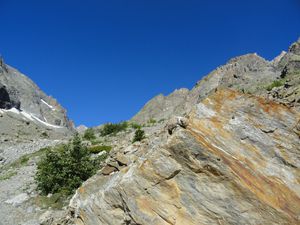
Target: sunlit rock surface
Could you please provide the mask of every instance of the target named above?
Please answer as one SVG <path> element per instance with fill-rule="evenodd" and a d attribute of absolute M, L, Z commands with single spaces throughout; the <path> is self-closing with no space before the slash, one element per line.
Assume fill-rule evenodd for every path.
<path fill-rule="evenodd" d="M 300 138 L 299 113 L 283 105 L 254 96 L 226 89 L 220 89 L 194 106 L 191 112 L 187 117 L 189 125 L 185 128 L 178 126 L 170 136 L 166 130 L 162 130 L 144 142 L 131 145 L 119 153 L 128 160 L 127 166 L 119 164 L 119 169 L 105 176 L 100 172 L 87 181 L 77 192 L 71 201 L 68 215 L 61 222 L 65 224 L 92 225 L 101 224 L 109 225 L 128 224 L 153 225 L 170 224 L 254 224 L 300 224 L 300 182 L 299 164 Z"/>

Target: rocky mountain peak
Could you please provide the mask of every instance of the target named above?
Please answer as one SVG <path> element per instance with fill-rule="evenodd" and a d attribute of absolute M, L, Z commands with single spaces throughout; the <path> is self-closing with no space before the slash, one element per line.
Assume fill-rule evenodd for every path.
<path fill-rule="evenodd" d="M 218 88 L 222 87 L 231 88 L 237 90 L 246 90 L 249 92 L 256 92 L 261 84 L 268 84 L 280 76 L 281 71 L 274 68 L 274 63 L 266 60 L 257 54 L 255 53 L 250 53 L 230 59 L 226 64 L 219 67 L 197 82 L 195 86 L 192 90 L 184 89 L 175 90 L 174 92 L 167 96 L 158 96 L 149 101 L 137 115 L 132 118 L 132 120 L 143 123 L 150 118 L 169 119 L 173 114 L 180 116 L 187 114 L 192 109 L 192 105 L 195 104 Z M 282 56 L 276 60 L 281 60 Z"/>
<path fill-rule="evenodd" d="M 275 68 L 278 64 L 287 53 L 286 51 L 281 51 L 281 53 L 272 60 L 271 63 L 272 63 Z"/>
<path fill-rule="evenodd" d="M 297 42 L 293 43 L 289 48 L 289 53 L 294 53 L 292 54 L 299 55 L 300 57 L 300 37 Z"/>
<path fill-rule="evenodd" d="M 241 56 L 235 57 L 229 60 L 227 64 L 228 65 L 240 66 L 247 67 L 250 69 L 256 69 L 260 68 L 269 64 L 269 62 L 262 57 L 260 56 L 256 53 L 249 53 L 251 54 L 246 54 Z"/>
<path fill-rule="evenodd" d="M 0 125 L 2 130 L 2 134 L 6 134 L 8 135 L 15 132 L 15 126 L 26 126 L 25 123 L 31 123 L 40 128 L 53 130 L 54 133 L 58 131 L 68 132 L 72 132 L 73 128 L 72 122 L 67 117 L 65 109 L 58 104 L 56 100 L 46 94 L 31 80 L 26 76 L 4 62 L 3 57 L 0 60 L 0 112 L 1 116 L 0 121 Z"/>

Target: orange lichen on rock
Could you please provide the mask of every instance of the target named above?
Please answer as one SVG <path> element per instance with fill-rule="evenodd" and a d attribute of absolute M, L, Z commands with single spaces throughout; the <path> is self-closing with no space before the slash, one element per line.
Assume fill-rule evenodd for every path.
<path fill-rule="evenodd" d="M 264 169 L 268 166 L 268 160 L 264 155 L 264 149 L 260 149 L 250 142 L 243 142 L 239 139 L 238 135 L 225 129 L 228 124 L 228 107 L 234 112 L 241 109 L 246 110 L 247 105 L 243 106 L 243 102 L 252 103 L 252 106 L 257 107 L 257 111 L 261 109 L 267 114 L 271 114 L 270 117 L 276 117 L 279 121 L 281 118 L 281 114 L 285 112 L 290 113 L 290 110 L 284 106 L 271 102 L 267 102 L 261 98 L 257 97 L 249 97 L 252 99 L 238 100 L 238 97 L 245 98 L 245 96 L 230 90 L 220 90 L 217 94 L 213 95 L 202 102 L 208 106 L 210 110 L 214 110 L 216 116 L 198 118 L 196 113 L 192 113 L 189 123 L 189 131 L 203 148 L 222 159 L 222 163 L 226 164 L 231 170 L 233 175 L 236 176 L 235 181 L 241 184 L 248 190 L 255 194 L 259 200 L 267 204 L 277 210 L 283 212 L 290 217 L 292 221 L 297 221 L 300 214 L 300 199 L 298 194 L 293 190 L 281 179 L 264 173 Z M 279 148 L 283 156 L 287 158 L 286 149 Z M 240 151 L 241 148 L 249 156 L 245 157 Z M 251 124 L 254 130 L 257 124 Z M 292 182 L 299 182 L 299 177 Z M 227 138 L 227 146 L 223 143 Z M 250 123 L 252 118 L 248 118 Z M 222 112 L 226 112 L 225 116 Z"/>

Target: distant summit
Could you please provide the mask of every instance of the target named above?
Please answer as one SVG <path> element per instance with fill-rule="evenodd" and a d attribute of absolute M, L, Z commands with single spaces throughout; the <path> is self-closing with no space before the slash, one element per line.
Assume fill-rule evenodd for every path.
<path fill-rule="evenodd" d="M 48 130 L 48 133 L 54 133 L 59 132 L 68 133 L 74 131 L 73 123 L 67 118 L 66 111 L 56 100 L 51 97 L 46 95 L 34 82 L 14 68 L 7 65 L 1 56 L 0 61 L 0 123 L 2 135 L 16 133 L 16 130 L 31 130 L 30 135 L 35 135 L 37 129 Z"/>
<path fill-rule="evenodd" d="M 293 72 L 300 69 L 300 39 L 289 47 L 288 52 L 283 51 L 271 61 L 269 61 L 254 53 L 247 54 L 230 59 L 226 64 L 219 67 L 210 73 L 198 82 L 192 90 L 184 89 L 176 90 L 168 96 L 159 95 L 150 100 L 131 120 L 140 123 L 146 123 L 150 118 L 158 120 L 168 119 L 173 116 L 182 116 L 187 114 L 191 110 L 193 105 L 197 103 L 210 94 L 220 88 L 228 88 L 250 94 L 265 95 L 268 93 L 267 86 L 273 82 L 282 79 L 282 76 L 287 73 L 292 74 L 289 80 L 298 79 L 299 76 L 295 75 Z M 298 102 L 299 94 L 296 90 L 295 95 L 291 95 L 287 98 L 283 96 L 276 101 L 287 103 L 299 108 L 300 102 Z M 282 85 L 279 89 L 281 89 L 285 92 L 291 91 L 294 86 Z"/>

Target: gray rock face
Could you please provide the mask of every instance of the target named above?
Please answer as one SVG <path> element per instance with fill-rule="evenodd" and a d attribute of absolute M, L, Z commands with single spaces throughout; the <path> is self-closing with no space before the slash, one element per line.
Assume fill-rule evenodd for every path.
<path fill-rule="evenodd" d="M 300 55 L 299 50 L 300 43 L 298 39 L 298 42 L 292 44 L 287 53 L 283 51 L 278 57 L 271 61 L 268 61 L 259 56 L 255 53 L 236 57 L 230 60 L 224 65 L 217 68 L 197 83 L 195 87 L 191 90 L 185 89 L 176 90 L 168 96 L 159 95 L 148 102 L 137 115 L 132 118 L 132 121 L 141 123 L 145 123 L 150 119 L 169 119 L 173 116 L 183 116 L 188 114 L 191 110 L 193 105 L 197 103 L 219 88 L 228 88 L 251 94 L 262 95 L 267 94 L 267 86 L 272 83 L 272 82 L 281 78 L 282 74 L 295 73 L 300 70 Z"/>
<path fill-rule="evenodd" d="M 27 77 L 15 69 L 5 64 L 1 57 L 0 64 L 0 107 L 2 118 L 0 118 L 0 124 L 3 133 L 8 133 L 14 128 L 14 124 L 18 123 L 22 123 L 22 121 L 26 121 L 30 123 L 34 123 L 37 127 L 43 127 L 44 129 L 61 130 L 64 132 L 70 132 L 74 129 L 71 121 L 69 121 L 66 115 L 66 110 L 59 105 L 56 100 L 48 96 L 43 92 Z M 11 123 L 10 127 L 7 122 Z M 2 116 L 6 114 L 9 116 Z"/>
<path fill-rule="evenodd" d="M 184 88 L 177 90 L 174 91 L 174 92 L 167 96 L 165 96 L 161 94 L 157 96 L 148 102 L 140 112 L 135 115 L 131 120 L 140 123 L 147 123 L 148 120 L 154 119 L 158 121 L 162 119 L 165 119 L 170 117 L 173 115 L 181 115 L 185 109 L 185 103 L 188 99 L 189 90 Z"/>
<path fill-rule="evenodd" d="M 15 108 L 19 110 L 20 110 L 20 103 L 19 101 L 15 102 L 15 101 L 11 99 L 10 94 L 9 94 L 7 89 L 5 85 L 0 84 L 0 109 L 10 109 L 14 107 Z"/>
<path fill-rule="evenodd" d="M 297 55 L 300 55 L 300 39 L 299 37 L 298 41 L 292 44 L 289 49 L 289 52 Z"/>

